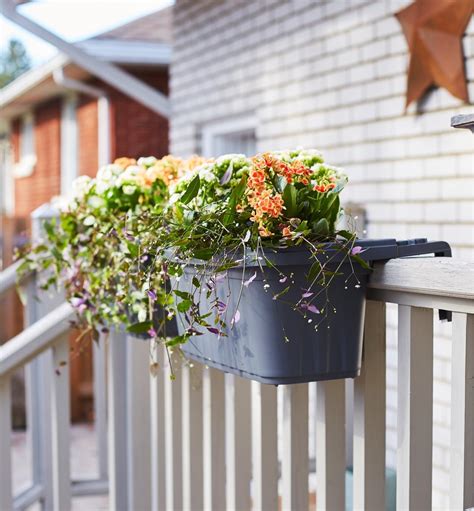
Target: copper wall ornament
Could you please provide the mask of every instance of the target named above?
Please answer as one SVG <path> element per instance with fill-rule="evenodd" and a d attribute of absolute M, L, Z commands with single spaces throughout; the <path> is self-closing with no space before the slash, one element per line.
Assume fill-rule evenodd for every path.
<path fill-rule="evenodd" d="M 427 90 L 433 85 L 443 87 L 456 97 L 468 102 L 468 93 L 466 81 L 462 40 L 463 35 L 472 15 L 474 7 L 474 0 L 416 0 L 411 4 L 395 14 L 403 29 L 409 47 L 410 57 L 407 79 L 406 106 L 422 97 Z"/>

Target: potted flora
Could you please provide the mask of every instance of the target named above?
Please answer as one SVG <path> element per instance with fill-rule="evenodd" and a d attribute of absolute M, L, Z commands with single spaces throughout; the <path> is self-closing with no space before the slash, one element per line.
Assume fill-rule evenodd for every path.
<path fill-rule="evenodd" d="M 24 256 L 19 272 L 38 270 L 41 280 L 41 287 L 46 288 L 54 284 L 65 289 L 66 296 L 77 312 L 77 326 L 85 333 L 92 332 L 96 338 L 99 330 L 106 331 L 113 325 L 125 329 L 135 335 L 157 336 L 176 335 L 173 325 L 165 321 L 162 308 L 171 296 L 164 291 L 160 261 L 143 251 L 136 242 L 144 224 L 149 226 L 153 219 L 159 218 L 169 195 L 168 188 L 175 180 L 204 160 L 199 158 L 184 160 L 169 155 L 162 158 L 148 157 L 139 159 L 121 158 L 99 169 L 95 178 L 84 176 L 77 178 L 73 184 L 71 197 L 58 197 L 52 202 L 58 209 L 58 217 L 44 223 L 45 239 L 34 246 Z M 143 273 L 141 268 L 147 268 L 147 279 L 142 281 L 137 277 Z"/>
<path fill-rule="evenodd" d="M 170 289 L 177 317 L 179 335 L 167 342 L 168 346 L 179 345 L 186 356 L 220 369 L 267 383 L 282 384 L 358 376 L 361 365 L 363 323 L 366 287 L 371 261 L 399 256 L 396 240 L 359 241 L 353 232 L 337 228 L 341 215 L 340 194 L 348 180 L 342 170 L 325 163 L 321 154 L 313 149 L 259 154 L 251 159 L 241 155 L 227 155 L 199 166 L 176 182 L 170 189 L 170 200 L 161 218 L 163 225 L 155 234 L 152 252 L 159 252 L 166 262 L 161 271 L 171 279 Z M 426 245 L 421 251 L 434 251 Z"/>

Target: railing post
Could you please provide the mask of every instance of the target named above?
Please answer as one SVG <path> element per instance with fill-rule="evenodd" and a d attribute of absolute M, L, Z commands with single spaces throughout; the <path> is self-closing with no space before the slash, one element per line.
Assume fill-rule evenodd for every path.
<path fill-rule="evenodd" d="M 51 377 L 52 391 L 52 411 L 51 415 L 52 425 L 52 458 L 53 480 L 53 508 L 58 511 L 68 511 L 71 507 L 70 454 L 70 385 L 69 354 L 69 337 L 66 333 L 56 344 L 53 348 L 53 361 L 55 372 Z"/>
<path fill-rule="evenodd" d="M 433 390 L 433 310 L 429 309 L 399 305 L 398 328 L 399 332 L 398 343 L 398 427 L 397 470 L 397 510 L 416 509 L 431 509 L 432 489 L 432 434 Z"/>
<path fill-rule="evenodd" d="M 205 511 L 222 510 L 226 508 L 225 497 L 225 471 L 225 401 L 224 372 L 210 368 L 205 368 L 203 372 L 203 412 L 204 416 L 203 423 L 204 483 L 204 507 Z"/>
<path fill-rule="evenodd" d="M 294 384 L 282 386 L 283 400 L 283 417 L 282 422 L 284 445 L 282 456 L 282 481 L 283 485 L 282 496 L 282 509 L 294 510 L 308 509 L 308 473 L 309 469 L 308 452 L 308 384 Z"/>
<path fill-rule="evenodd" d="M 316 449 L 317 479 L 317 510 L 340 511 L 345 510 L 345 462 L 346 458 L 345 451 L 345 380 L 334 380 L 317 382 L 317 400 Z"/>
<path fill-rule="evenodd" d="M 98 457 L 99 480 L 106 481 L 108 478 L 108 453 L 107 430 L 107 393 L 106 370 L 106 342 L 105 337 L 102 333 L 98 342 L 93 342 L 93 375 L 94 397 L 94 416 Z"/>
<path fill-rule="evenodd" d="M 11 378 L 9 374 L 0 377 L 0 457 L 2 469 L 2 474 L 0 478 L 0 509 L 3 511 L 8 511 L 13 508 L 12 491 L 12 470 L 11 447 L 11 430 L 12 426 L 11 405 Z"/>
<path fill-rule="evenodd" d="M 474 508 L 474 371 L 474 314 L 453 313 L 452 368 L 451 430 L 450 494 L 450 510 L 455 511 L 463 511 L 468 508 Z"/>
<path fill-rule="evenodd" d="M 278 432 L 278 417 L 277 388 L 274 386 L 261 384 L 257 382 L 252 382 L 252 445 L 253 467 L 253 509 L 261 511 L 272 511 L 278 508 Z"/>
<path fill-rule="evenodd" d="M 31 447 L 33 466 L 33 483 L 42 486 L 42 497 L 41 502 L 43 511 L 49 511 L 54 509 L 54 479 L 52 459 L 53 439 L 53 423 L 51 387 L 53 383 L 54 369 L 52 350 L 48 350 L 26 366 L 26 390 L 27 412 L 28 436 Z M 25 326 L 30 326 L 61 303 L 63 297 L 59 294 L 53 297 L 44 292 L 40 292 L 38 285 L 39 276 L 35 276 L 28 281 L 26 291 L 27 300 L 24 320 Z M 32 225 L 32 238 L 34 242 L 39 242 L 44 236 L 44 222 L 58 216 L 58 211 L 46 203 L 31 213 Z"/>
<path fill-rule="evenodd" d="M 203 508 L 203 412 L 202 389 L 202 377 L 203 365 L 194 362 L 182 367 L 181 375 L 182 381 L 182 417 L 183 467 L 183 510 L 190 511 Z"/>
<path fill-rule="evenodd" d="M 151 418 L 151 458 L 152 500 L 151 507 L 152 511 L 160 511 L 165 509 L 166 503 L 166 479 L 165 475 L 166 467 L 165 413 L 164 390 L 164 381 L 165 377 L 164 364 L 164 348 L 153 339 L 150 343 L 150 350 L 151 362 L 154 366 L 154 370 L 150 373 L 150 396 Z"/>
<path fill-rule="evenodd" d="M 164 383 L 165 401 L 165 447 L 166 465 L 165 469 L 166 479 L 166 510 L 172 511 L 182 509 L 183 486 L 182 457 L 182 420 L 181 416 L 182 410 L 182 396 L 181 361 L 180 357 L 173 357 L 170 349 L 170 358 L 171 362 L 165 363 L 165 379 Z M 172 378 L 174 374 L 175 379 Z"/>
<path fill-rule="evenodd" d="M 127 340 L 126 335 L 120 332 L 112 331 L 109 336 L 108 345 L 108 437 L 109 443 L 108 448 L 109 470 L 109 511 L 127 511 L 128 507 L 127 460 L 127 408 L 126 404 L 127 386 L 127 364 L 126 360 L 127 350 L 126 344 Z"/>
<path fill-rule="evenodd" d="M 128 480 L 128 508 L 135 510 L 149 510 L 151 506 L 151 458 L 149 441 L 151 432 L 150 427 L 150 397 L 149 374 L 150 368 L 149 343 L 141 339 L 136 339 L 129 336 L 126 343 L 127 357 L 127 386 L 126 390 L 127 394 L 127 442 L 128 454 L 127 458 Z"/>
<path fill-rule="evenodd" d="M 251 506 L 250 492 L 251 472 L 251 406 L 250 381 L 227 373 L 226 378 L 226 464 L 227 471 L 226 476 L 226 500 L 228 509 L 243 510 L 248 510 Z"/>
<path fill-rule="evenodd" d="M 354 509 L 373 511 L 384 509 L 385 505 L 385 417 L 386 409 L 385 405 L 386 397 L 386 340 L 385 303 L 368 300 L 366 308 L 365 330 L 364 337 L 364 353 L 361 374 L 354 382 L 354 393 L 353 480 Z"/>

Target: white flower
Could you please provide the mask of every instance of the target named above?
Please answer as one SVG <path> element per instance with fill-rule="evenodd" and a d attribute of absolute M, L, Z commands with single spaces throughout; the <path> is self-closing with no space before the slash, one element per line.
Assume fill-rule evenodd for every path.
<path fill-rule="evenodd" d="M 71 206 L 70 201 L 67 197 L 63 196 L 56 196 L 51 199 L 51 203 L 52 207 L 62 212 L 65 212 L 69 210 Z"/>
<path fill-rule="evenodd" d="M 73 198 L 78 199 L 76 200 L 81 200 L 84 196 L 89 190 L 92 183 L 92 179 L 88 176 L 80 176 L 73 181 L 72 186 Z"/>
<path fill-rule="evenodd" d="M 94 216 L 93 215 L 89 215 L 84 219 L 83 224 L 87 226 L 91 226 L 95 224 L 96 222 L 96 220 Z"/>
<path fill-rule="evenodd" d="M 138 165 L 131 165 L 126 168 L 118 177 L 115 184 L 118 187 L 122 186 L 126 184 L 136 185 L 138 180 L 138 174 L 141 169 Z"/>
<path fill-rule="evenodd" d="M 94 209 L 98 209 L 104 206 L 105 205 L 105 201 L 103 198 L 96 195 L 94 195 L 88 198 L 87 204 Z"/>
<path fill-rule="evenodd" d="M 138 312 L 138 322 L 143 323 L 141 322 L 145 322 L 147 318 L 147 311 L 144 309 L 140 309 Z"/>
<path fill-rule="evenodd" d="M 218 180 L 217 176 L 213 173 L 214 168 L 214 164 L 208 164 L 198 167 L 198 173 L 201 180 L 203 180 L 207 182 L 214 182 Z"/>
<path fill-rule="evenodd" d="M 137 162 L 139 166 L 149 167 L 153 165 L 158 161 L 156 157 L 152 156 L 148 156 L 150 157 L 143 157 L 139 158 Z"/>
<path fill-rule="evenodd" d="M 124 185 L 122 189 L 125 195 L 133 195 L 133 193 L 135 193 L 137 187 L 134 185 Z"/>
<path fill-rule="evenodd" d="M 217 158 L 216 160 L 216 164 L 219 165 L 227 161 L 238 160 L 245 160 L 246 156 L 243 154 L 239 154 L 235 153 L 237 154 L 229 154 L 223 155 Z"/>

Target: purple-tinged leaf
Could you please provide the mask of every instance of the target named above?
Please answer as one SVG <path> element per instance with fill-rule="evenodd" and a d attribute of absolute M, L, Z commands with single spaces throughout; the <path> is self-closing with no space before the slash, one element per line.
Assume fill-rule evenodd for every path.
<path fill-rule="evenodd" d="M 308 298 L 314 295 L 314 293 L 309 291 L 306 291 L 306 292 L 302 294 L 302 298 Z"/>
<path fill-rule="evenodd" d="M 154 328 L 150 328 L 147 332 L 150 337 L 153 338 L 157 336 L 157 333 L 155 329 Z"/>
<path fill-rule="evenodd" d="M 257 272 L 255 272 L 248 280 L 243 283 L 243 284 L 245 287 L 249 287 L 250 284 L 255 280 L 257 276 Z"/>
<path fill-rule="evenodd" d="M 228 168 L 222 177 L 220 181 L 220 184 L 223 185 L 227 184 L 230 180 L 232 176 L 233 170 L 233 163 L 231 162 Z"/>
<path fill-rule="evenodd" d="M 227 306 L 224 302 L 218 301 L 217 301 L 217 308 L 220 313 L 224 313 L 227 308 Z"/>
<path fill-rule="evenodd" d="M 286 282 L 288 277 L 286 276 L 282 277 L 284 278 L 279 279 L 280 284 L 281 283 L 285 283 Z"/>
<path fill-rule="evenodd" d="M 212 333 L 218 335 L 220 334 L 219 330 L 216 328 L 212 327 L 208 327 L 207 330 Z"/>
<path fill-rule="evenodd" d="M 151 298 L 154 302 L 157 298 L 157 297 L 156 293 L 152 290 L 148 290 L 147 293 L 150 299 Z"/>
<path fill-rule="evenodd" d="M 310 304 L 312 305 L 307 305 L 306 309 L 310 312 L 314 313 L 315 314 L 320 314 L 320 312 L 318 308 L 314 305 Z"/>

